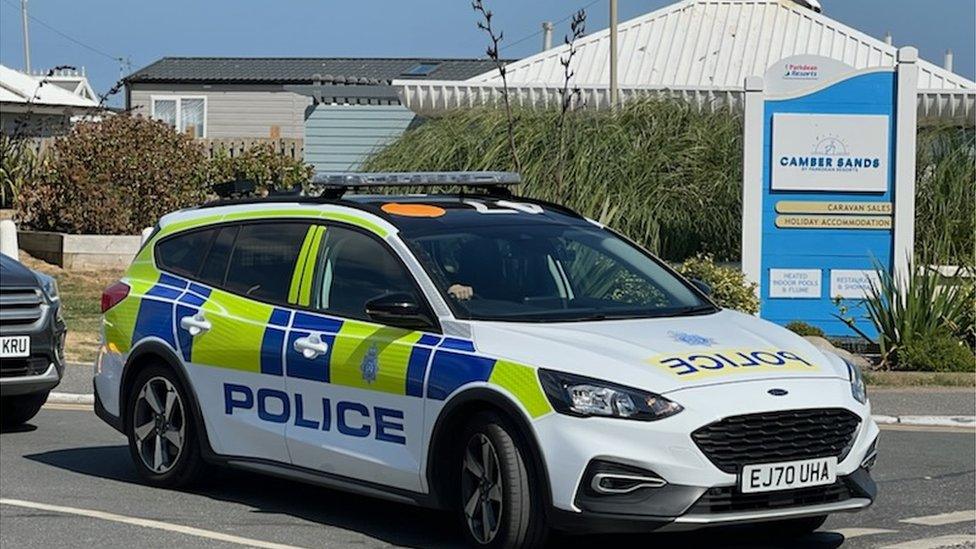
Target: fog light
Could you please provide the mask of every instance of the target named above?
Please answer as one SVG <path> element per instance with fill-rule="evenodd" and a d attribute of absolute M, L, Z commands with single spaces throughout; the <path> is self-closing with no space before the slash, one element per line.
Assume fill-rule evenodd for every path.
<path fill-rule="evenodd" d="M 601 473 L 594 475 L 590 486 L 595 492 L 603 494 L 624 494 L 632 492 L 642 488 L 658 488 L 668 484 L 663 479 L 656 477 L 610 473 Z"/>

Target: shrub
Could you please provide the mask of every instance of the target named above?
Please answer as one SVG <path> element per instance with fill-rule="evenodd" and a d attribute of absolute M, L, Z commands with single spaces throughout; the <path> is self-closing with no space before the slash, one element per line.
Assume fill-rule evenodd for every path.
<path fill-rule="evenodd" d="M 963 344 L 973 331 L 971 311 L 976 293 L 972 283 L 955 284 L 951 283 L 958 276 L 944 277 L 938 272 L 927 268 L 918 268 L 913 264 L 910 268 L 910 274 L 904 277 L 896 277 L 887 269 L 879 265 L 875 268 L 880 283 L 872 283 L 864 300 L 867 316 L 877 331 L 883 366 L 901 370 L 915 365 L 910 362 L 906 364 L 902 362 L 903 356 L 910 349 L 921 349 L 939 338 L 950 337 L 955 343 Z M 854 319 L 844 318 L 842 313 L 839 317 L 865 338 L 870 339 L 858 328 Z"/>
<path fill-rule="evenodd" d="M 269 191 L 290 189 L 295 186 L 303 186 L 310 181 L 313 173 L 312 166 L 301 161 L 280 153 L 269 143 L 261 143 L 248 148 L 243 154 L 233 157 L 229 156 L 225 150 L 220 150 L 209 163 L 209 179 L 211 183 L 219 183 L 237 180 L 246 180 L 255 182 L 262 190 Z"/>
<path fill-rule="evenodd" d="M 722 307 L 738 310 L 752 315 L 759 311 L 759 300 L 757 296 L 757 287 L 754 283 L 747 281 L 744 274 L 738 269 L 717 265 L 711 255 L 698 255 L 683 262 L 676 270 L 687 278 L 700 280 L 711 286 L 711 298 Z"/>
<path fill-rule="evenodd" d="M 825 337 L 823 330 L 817 327 L 801 321 L 793 321 L 784 326 L 789 330 L 801 336 L 808 336 Z"/>
<path fill-rule="evenodd" d="M 923 338 L 914 338 L 897 350 L 897 363 L 899 369 L 908 369 L 920 371 L 949 372 L 976 372 L 976 355 L 965 345 L 950 335 L 942 333 Z"/>
<path fill-rule="evenodd" d="M 919 259 L 930 264 L 940 261 L 948 265 L 973 265 L 976 246 L 976 129 L 951 126 L 936 126 L 921 129 L 918 134 L 917 150 L 916 225 L 916 249 L 924 255 Z"/>
<path fill-rule="evenodd" d="M 39 157 L 31 147 L 29 139 L 13 137 L 0 133 L 0 207 L 10 207 L 14 205 L 18 196 L 26 181 L 31 180 L 35 175 L 39 162 Z"/>
<path fill-rule="evenodd" d="M 112 234 L 137 234 L 165 213 L 200 202 L 205 196 L 206 165 L 203 150 L 191 137 L 179 133 L 163 123 L 139 117 L 118 115 L 96 122 L 79 123 L 67 136 L 58 139 L 49 151 L 49 162 L 38 177 L 24 184 L 17 206 L 21 220 L 34 229 L 75 233 Z"/>

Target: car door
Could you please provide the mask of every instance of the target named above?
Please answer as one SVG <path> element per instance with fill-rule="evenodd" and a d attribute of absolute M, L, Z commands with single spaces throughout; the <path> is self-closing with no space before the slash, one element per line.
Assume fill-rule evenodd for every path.
<path fill-rule="evenodd" d="M 269 459 L 286 463 L 290 462 L 285 439 L 285 426 L 291 415 L 291 405 L 283 374 L 283 353 L 285 336 L 291 315 L 288 300 L 300 254 L 311 232 L 311 225 L 305 222 L 277 221 L 221 225 L 201 266 L 187 292 L 177 300 L 175 320 L 178 341 L 207 426 L 209 438 L 216 452 L 223 455 Z"/>
<path fill-rule="evenodd" d="M 305 352 L 289 347 L 286 357 L 287 388 L 303 403 L 301 411 L 287 427 L 288 448 L 295 465 L 409 490 L 419 490 L 424 412 L 423 381 L 433 349 L 442 339 L 434 333 L 388 326 L 373 322 L 365 312 L 367 301 L 389 293 L 409 293 L 426 307 L 426 302 L 404 265 L 388 246 L 375 237 L 357 229 L 334 225 L 327 227 L 317 249 L 313 269 L 305 272 L 312 285 L 306 312 L 296 312 L 288 337 L 292 345 L 303 337 L 325 342 L 328 348 L 324 353 Z"/>

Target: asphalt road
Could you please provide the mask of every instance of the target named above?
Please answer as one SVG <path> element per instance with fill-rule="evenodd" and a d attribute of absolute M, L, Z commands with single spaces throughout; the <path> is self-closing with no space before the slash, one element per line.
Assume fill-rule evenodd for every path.
<path fill-rule="evenodd" d="M 0 546 L 24 548 L 62 546 L 130 547 L 151 545 L 159 547 L 239 547 L 243 546 L 356 547 L 456 547 L 460 543 L 449 515 L 236 471 L 217 471 L 204 486 L 187 491 L 169 491 L 146 487 L 137 481 L 123 437 L 99 421 L 90 410 L 48 406 L 27 428 L 0 434 Z M 793 541 L 766 537 L 760 527 L 702 533 L 593 538 L 556 538 L 551 547 L 590 547 L 595 543 L 617 542 L 623 546 L 754 547 L 899 547 L 906 549 L 937 547 L 976 547 L 976 472 L 976 433 L 969 431 L 925 431 L 885 428 L 881 440 L 881 457 L 874 472 L 881 494 L 875 505 L 860 514 L 833 515 L 819 532 Z"/>

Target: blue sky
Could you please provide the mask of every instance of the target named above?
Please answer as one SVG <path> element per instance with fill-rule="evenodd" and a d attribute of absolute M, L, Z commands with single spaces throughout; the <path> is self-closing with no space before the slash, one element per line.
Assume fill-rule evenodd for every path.
<path fill-rule="evenodd" d="M 135 0 L 30 0 L 32 65 L 36 70 L 62 64 L 85 67 L 98 94 L 112 87 L 121 72 L 116 56 L 130 59 L 134 70 L 164 56 L 388 56 L 482 57 L 486 40 L 475 26 L 476 19 L 468 0 L 366 0 L 339 2 L 331 0 L 168 0 L 160 3 Z M 976 2 L 969 0 L 822 0 L 827 15 L 879 38 L 890 30 L 897 45 L 916 45 L 922 57 L 941 65 L 945 49 L 955 50 L 955 71 L 973 80 L 976 75 Z M 607 27 L 607 0 L 486 0 L 506 38 L 503 55 L 516 59 L 538 51 L 541 43 L 540 26 L 543 20 L 560 21 L 554 34 L 557 43 L 568 30 L 568 16 L 576 9 L 588 5 L 588 31 Z M 0 63 L 16 68 L 23 68 L 19 0 L 0 0 Z M 671 0 L 619 0 L 621 21 L 668 4 Z"/>

